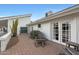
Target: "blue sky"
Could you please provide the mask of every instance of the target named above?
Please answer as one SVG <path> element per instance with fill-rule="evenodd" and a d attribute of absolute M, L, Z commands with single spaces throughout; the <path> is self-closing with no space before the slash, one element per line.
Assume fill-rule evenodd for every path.
<path fill-rule="evenodd" d="M 24 14 L 32 14 L 31 20 L 34 21 L 40 18 L 45 16 L 45 13 L 49 11 L 56 12 L 57 12 L 66 8 L 72 6 L 72 4 L 3 4 L 1 5 L 0 3 L 0 17 L 7 16 L 21 15 Z"/>

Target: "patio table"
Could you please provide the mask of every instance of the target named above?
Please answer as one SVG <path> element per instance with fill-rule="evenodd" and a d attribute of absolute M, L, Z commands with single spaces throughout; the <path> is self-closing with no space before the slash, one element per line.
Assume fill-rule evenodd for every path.
<path fill-rule="evenodd" d="M 44 39 L 35 39 L 35 45 L 36 47 L 40 46 L 44 47 L 46 44 L 46 40 Z"/>

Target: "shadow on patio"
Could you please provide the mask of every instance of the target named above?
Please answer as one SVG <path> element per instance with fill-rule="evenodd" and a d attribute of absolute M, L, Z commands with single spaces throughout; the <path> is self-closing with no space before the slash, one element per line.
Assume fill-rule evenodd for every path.
<path fill-rule="evenodd" d="M 1 55 L 56 55 L 60 53 L 63 49 L 62 48 L 63 46 L 57 43 L 49 41 L 47 42 L 47 46 L 43 47 L 38 47 L 36 48 L 34 44 L 34 40 L 31 39 L 27 36 L 29 35 L 23 34 L 22 34 L 18 36 L 18 39 L 14 38 L 12 38 L 8 45 L 7 50 L 3 52 L 0 52 Z"/>
<path fill-rule="evenodd" d="M 19 42 L 18 37 L 12 37 L 7 46 L 6 50 L 10 49 L 12 47 L 18 43 Z"/>

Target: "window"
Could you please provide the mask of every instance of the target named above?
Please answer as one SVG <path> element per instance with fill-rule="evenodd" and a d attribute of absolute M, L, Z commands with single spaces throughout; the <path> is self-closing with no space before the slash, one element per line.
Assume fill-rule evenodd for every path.
<path fill-rule="evenodd" d="M 48 15 L 48 13 L 46 13 L 46 18 Z"/>
<path fill-rule="evenodd" d="M 58 26 L 58 23 L 54 23 L 54 39 L 58 40 L 59 38 L 58 39 L 59 35 Z"/>
<path fill-rule="evenodd" d="M 20 32 L 23 33 L 27 33 L 27 27 L 21 27 L 20 30 L 21 28 Z"/>
<path fill-rule="evenodd" d="M 32 30 L 33 32 L 33 28 L 32 26 Z"/>
<path fill-rule="evenodd" d="M 41 24 L 38 24 L 38 28 L 42 27 L 41 26 Z"/>
<path fill-rule="evenodd" d="M 71 28 L 70 25 L 71 24 L 65 23 L 63 24 L 62 25 L 62 42 L 65 42 L 69 40 L 70 38 L 70 31 L 71 33 L 70 28 Z"/>

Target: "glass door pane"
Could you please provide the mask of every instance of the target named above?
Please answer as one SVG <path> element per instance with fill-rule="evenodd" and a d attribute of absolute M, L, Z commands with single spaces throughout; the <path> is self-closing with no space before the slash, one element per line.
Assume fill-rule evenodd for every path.
<path fill-rule="evenodd" d="M 58 29 L 59 31 L 58 27 L 58 23 L 54 23 L 54 38 L 55 40 L 59 40 L 59 34 Z"/>
<path fill-rule="evenodd" d="M 71 29 L 70 24 L 66 23 L 65 23 L 63 24 L 62 25 L 62 42 L 64 42 L 64 43 L 70 39 L 70 27 Z"/>

